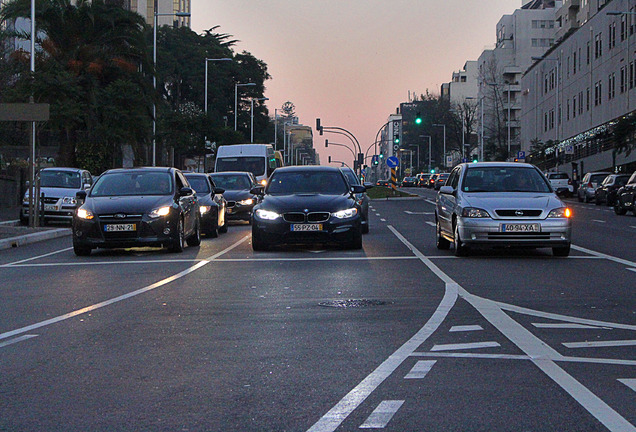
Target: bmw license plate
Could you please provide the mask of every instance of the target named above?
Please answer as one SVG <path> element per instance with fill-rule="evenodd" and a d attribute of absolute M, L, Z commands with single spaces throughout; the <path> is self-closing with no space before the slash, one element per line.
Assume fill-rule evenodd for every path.
<path fill-rule="evenodd" d="M 322 231 L 322 224 L 292 224 L 291 227 L 291 231 L 304 232 L 309 232 Z"/>
<path fill-rule="evenodd" d="M 500 224 L 500 232 L 540 232 L 541 230 L 540 224 Z"/>
<path fill-rule="evenodd" d="M 114 232 L 131 231 L 135 231 L 136 229 L 136 224 L 108 224 L 104 226 L 104 231 L 107 232 Z"/>

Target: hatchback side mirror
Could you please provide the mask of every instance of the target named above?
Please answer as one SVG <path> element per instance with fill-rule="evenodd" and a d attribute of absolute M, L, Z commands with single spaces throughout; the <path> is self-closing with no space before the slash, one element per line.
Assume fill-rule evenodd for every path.
<path fill-rule="evenodd" d="M 182 187 L 179 191 L 179 196 L 184 196 L 193 195 L 194 193 L 193 189 L 192 189 L 188 187 Z"/>
<path fill-rule="evenodd" d="M 365 189 L 367 189 L 367 190 L 374 187 L 374 184 L 369 182 L 365 182 L 364 185 Z"/>
<path fill-rule="evenodd" d="M 76 199 L 78 203 L 81 202 L 83 203 L 85 200 L 87 195 L 87 191 L 86 190 L 76 191 Z"/>
<path fill-rule="evenodd" d="M 352 185 L 350 189 L 353 194 L 360 194 L 365 192 L 366 191 L 366 187 L 361 185 Z"/>
<path fill-rule="evenodd" d="M 449 186 L 442 186 L 439 191 L 440 193 L 445 194 L 455 195 L 455 190 L 453 187 Z"/>

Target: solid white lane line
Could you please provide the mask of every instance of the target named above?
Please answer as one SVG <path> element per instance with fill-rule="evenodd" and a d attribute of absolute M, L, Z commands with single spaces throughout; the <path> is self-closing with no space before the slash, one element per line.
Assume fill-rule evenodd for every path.
<path fill-rule="evenodd" d="M 66 248 L 52 252 L 34 257 L 17 261 L 0 266 L 1 267 L 6 267 L 11 266 L 30 261 L 50 256 L 56 254 L 71 250 L 74 248 L 70 247 Z"/>
<path fill-rule="evenodd" d="M 457 344 L 441 344 L 435 345 L 431 348 L 430 352 L 443 351 L 465 350 L 468 349 L 476 349 L 496 347 L 500 347 L 500 344 L 494 341 L 488 341 L 486 342 L 465 343 Z"/>
<path fill-rule="evenodd" d="M 405 379 L 423 379 L 426 375 L 432 368 L 436 361 L 437 360 L 424 360 L 422 361 L 418 361 L 404 378 Z"/>
<path fill-rule="evenodd" d="M 460 332 L 479 331 L 484 329 L 479 325 L 457 325 L 459 326 L 454 326 L 448 331 L 451 332 Z"/>
<path fill-rule="evenodd" d="M 636 268 L 636 262 L 631 261 L 619 258 L 599 252 L 584 248 L 576 245 L 571 246 L 572 249 L 592 255 L 604 258 L 627 266 Z"/>
<path fill-rule="evenodd" d="M 627 268 L 627 270 L 631 271 L 636 272 L 636 268 Z"/>
<path fill-rule="evenodd" d="M 417 260 L 417 257 L 409 256 L 398 256 L 390 257 L 392 256 L 380 257 L 337 257 L 319 257 L 297 258 L 285 258 L 281 257 L 271 258 L 223 258 L 215 260 L 217 262 L 293 262 L 316 261 L 365 261 L 388 260 Z"/>
<path fill-rule="evenodd" d="M 533 326 L 537 328 L 556 329 L 610 329 L 612 328 L 580 324 L 572 323 L 532 323 Z"/>
<path fill-rule="evenodd" d="M 385 428 L 389 422 L 405 401 L 403 400 L 386 400 L 381 402 L 373 412 L 360 427 L 361 429 L 368 428 Z"/>
<path fill-rule="evenodd" d="M 403 211 L 407 214 L 412 215 L 432 215 L 435 213 L 433 212 L 419 212 L 407 211 Z"/>
<path fill-rule="evenodd" d="M 160 264 L 181 262 L 186 263 L 198 262 L 203 261 L 200 259 L 176 259 L 172 260 L 145 260 L 123 261 L 86 261 L 78 262 L 56 263 L 42 263 L 16 264 L 4 266 L 0 266 L 1 267 L 13 267 L 17 268 L 32 267 L 53 267 L 76 266 L 108 265 L 142 264 L 153 264 L 157 263 Z"/>
<path fill-rule="evenodd" d="M 606 223 L 606 221 L 604 220 L 597 220 L 593 219 L 592 221 L 599 223 Z"/>
<path fill-rule="evenodd" d="M 416 352 L 411 355 L 415 357 L 456 358 L 487 359 L 492 359 L 497 360 L 501 359 L 514 360 L 532 360 L 531 356 L 525 355 L 495 354 L 467 353 L 427 352 Z M 558 358 L 550 358 L 550 360 L 561 362 L 584 363 L 628 366 L 636 366 L 636 360 L 625 360 L 617 359 L 597 358 L 561 356 Z"/>
<path fill-rule="evenodd" d="M 618 381 L 624 384 L 630 388 L 634 391 L 636 391 L 636 379 L 618 379 Z"/>
<path fill-rule="evenodd" d="M 437 205 L 436 202 L 432 201 L 428 199 L 425 199 L 424 201 L 433 205 Z"/>
<path fill-rule="evenodd" d="M 636 340 L 617 340 L 613 341 L 592 341 L 561 343 L 568 348 L 583 348 L 606 347 L 634 346 L 636 346 Z"/>
<path fill-rule="evenodd" d="M 386 222 L 386 219 L 382 218 L 380 219 L 382 222 Z"/>
<path fill-rule="evenodd" d="M 194 265 L 178 273 L 140 289 L 81 309 L 24 327 L 0 334 L 0 340 L 5 339 L 56 323 L 80 315 L 117 303 L 163 286 L 175 281 L 195 271 L 248 240 L 252 236 L 246 236 L 229 247 Z"/>
<path fill-rule="evenodd" d="M 1 342 L 0 343 L 0 348 L 16 343 L 33 338 L 38 337 L 38 335 L 24 335 L 7 341 Z"/>

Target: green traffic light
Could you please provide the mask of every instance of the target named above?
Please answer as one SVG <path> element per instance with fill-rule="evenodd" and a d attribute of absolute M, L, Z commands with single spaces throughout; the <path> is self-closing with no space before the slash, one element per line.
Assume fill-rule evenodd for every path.
<path fill-rule="evenodd" d="M 431 169 L 431 173 L 434 174 L 435 173 L 435 169 Z"/>
<path fill-rule="evenodd" d="M 395 138 L 394 141 L 394 143 L 399 144 L 400 140 L 399 138 Z"/>
<path fill-rule="evenodd" d="M 415 119 L 415 123 L 418 125 L 422 123 L 422 119 L 418 117 L 418 118 Z"/>

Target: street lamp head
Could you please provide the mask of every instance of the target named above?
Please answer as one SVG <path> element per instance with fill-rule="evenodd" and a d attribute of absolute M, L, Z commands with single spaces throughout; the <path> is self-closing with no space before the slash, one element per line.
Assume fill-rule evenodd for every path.
<path fill-rule="evenodd" d="M 173 14 L 178 17 L 190 17 L 191 15 L 191 13 L 187 12 L 177 12 Z"/>
<path fill-rule="evenodd" d="M 204 60 L 209 61 L 233 61 L 233 59 L 231 58 L 207 58 Z"/>

